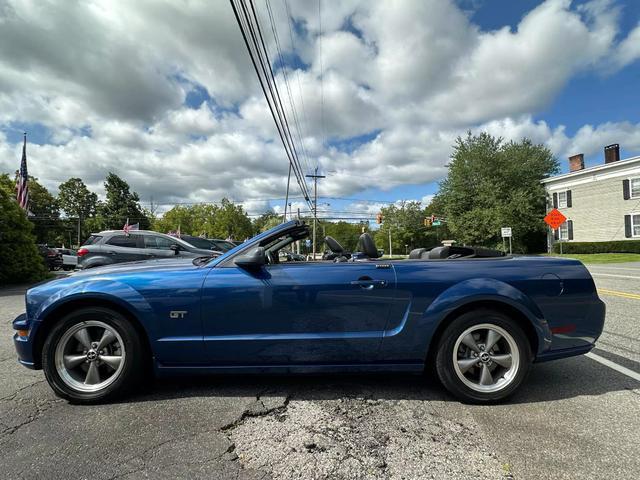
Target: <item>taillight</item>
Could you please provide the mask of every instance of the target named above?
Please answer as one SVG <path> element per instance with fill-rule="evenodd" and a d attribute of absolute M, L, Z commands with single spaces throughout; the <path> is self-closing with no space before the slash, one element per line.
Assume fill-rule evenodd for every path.
<path fill-rule="evenodd" d="M 89 250 L 85 248 L 80 248 L 77 252 L 77 256 L 80 257 L 81 257 L 89 253 Z"/>

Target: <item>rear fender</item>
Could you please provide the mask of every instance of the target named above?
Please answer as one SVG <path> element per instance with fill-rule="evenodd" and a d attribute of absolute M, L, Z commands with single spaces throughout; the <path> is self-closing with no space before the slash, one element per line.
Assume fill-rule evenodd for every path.
<path fill-rule="evenodd" d="M 430 338 L 446 326 L 442 323 L 455 311 L 473 303 L 484 302 L 494 302 L 508 305 L 522 314 L 530 323 L 537 337 L 538 351 L 533 354 L 538 354 L 549 349 L 551 344 L 551 331 L 539 308 L 528 296 L 518 289 L 507 283 L 492 278 L 477 278 L 464 281 L 454 285 L 441 293 L 429 306 L 424 313 L 423 317 L 428 325 L 433 327 Z"/>

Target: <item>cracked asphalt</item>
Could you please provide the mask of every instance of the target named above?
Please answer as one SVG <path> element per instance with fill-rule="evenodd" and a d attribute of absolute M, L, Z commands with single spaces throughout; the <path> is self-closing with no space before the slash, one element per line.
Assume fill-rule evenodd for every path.
<path fill-rule="evenodd" d="M 273 478 L 392 479 L 454 478 L 465 479 L 537 479 L 636 478 L 640 469 L 640 382 L 584 356 L 534 366 L 522 390 L 508 403 L 495 406 L 468 406 L 455 401 L 429 377 L 390 375 L 352 376 L 221 376 L 162 380 L 117 403 L 94 406 L 73 406 L 55 397 L 40 372 L 26 369 L 16 363 L 11 337 L 11 320 L 24 310 L 23 288 L 0 289 L 0 475 L 5 479 L 23 478 L 110 479 L 166 478 L 263 479 Z M 595 354 L 640 373 L 640 300 L 613 294 L 601 295 L 609 308 L 605 330 Z M 592 267 L 598 287 L 611 292 L 640 293 L 640 266 L 636 265 Z"/>

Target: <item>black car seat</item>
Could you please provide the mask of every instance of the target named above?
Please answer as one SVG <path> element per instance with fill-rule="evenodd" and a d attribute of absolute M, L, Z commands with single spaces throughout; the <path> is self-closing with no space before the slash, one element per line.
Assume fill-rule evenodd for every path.
<path fill-rule="evenodd" d="M 450 253 L 450 247 L 446 246 L 439 246 L 441 247 L 436 247 L 430 250 L 428 256 L 429 259 L 445 259 L 449 257 Z"/>
<path fill-rule="evenodd" d="M 409 255 L 409 259 L 427 259 L 429 250 L 426 248 L 416 248 L 411 251 Z"/>
<path fill-rule="evenodd" d="M 340 244 L 337 240 L 330 236 L 326 236 L 324 240 L 326 244 L 330 251 L 323 255 L 323 260 L 345 261 L 349 258 L 350 254 L 346 252 L 344 248 Z M 345 260 L 337 260 L 343 258 Z"/>
<path fill-rule="evenodd" d="M 381 256 L 377 248 L 373 239 L 369 233 L 363 233 L 359 238 L 358 243 L 358 247 L 359 251 L 365 255 L 366 257 L 371 259 L 378 258 Z"/>

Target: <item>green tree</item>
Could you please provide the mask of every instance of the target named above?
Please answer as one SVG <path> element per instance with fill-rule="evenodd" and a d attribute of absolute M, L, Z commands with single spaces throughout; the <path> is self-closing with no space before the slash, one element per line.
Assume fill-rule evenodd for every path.
<path fill-rule="evenodd" d="M 181 233 L 192 235 L 196 233 L 198 220 L 193 207 L 187 206 L 176 205 L 168 211 L 164 213 L 162 217 L 152 221 L 152 228 L 156 231 L 166 233 L 170 231 L 174 231 L 180 228 Z M 197 232 L 198 235 L 204 232 Z"/>
<path fill-rule="evenodd" d="M 448 226 L 455 240 L 462 244 L 483 245 L 493 247 L 501 245 L 500 228 L 508 226 L 513 228 L 514 250 L 522 252 L 544 250 L 545 227 L 542 219 L 545 209 L 545 191 L 540 182 L 543 178 L 558 172 L 558 163 L 548 148 L 542 145 L 536 145 L 527 139 L 517 142 L 505 142 L 486 133 L 475 135 L 469 133 L 466 137 L 457 139 L 446 179 L 441 182 L 437 200 L 442 205 Z"/>
<path fill-rule="evenodd" d="M 391 236 L 391 242 L 394 254 L 403 254 L 408 250 L 415 248 L 422 247 L 429 248 L 434 246 L 438 243 L 436 230 L 425 227 L 424 220 L 427 216 L 426 210 L 422 206 L 421 202 L 413 201 L 403 202 L 398 205 L 392 204 L 381 209 L 381 213 L 383 217 L 383 222 L 375 237 L 378 248 L 383 248 L 388 255 L 389 251 L 389 236 Z"/>
<path fill-rule="evenodd" d="M 343 221 L 336 222 L 322 222 L 320 228 L 322 234 L 322 238 L 318 238 L 318 251 L 324 251 L 327 247 L 323 244 L 325 236 L 330 236 L 337 240 L 346 251 L 352 252 L 356 250 L 358 239 L 362 232 L 362 225 L 357 223 L 351 223 Z"/>
<path fill-rule="evenodd" d="M 253 233 L 256 234 L 263 232 L 278 225 L 278 224 L 282 223 L 282 216 L 278 215 L 274 211 L 269 211 L 264 213 L 258 217 L 254 219 L 253 224 Z"/>
<path fill-rule="evenodd" d="M 32 233 L 33 225 L 28 220 L 25 212 L 19 206 L 15 199 L 15 183 L 5 174 L 1 174 L 0 179 L 0 285 L 14 283 L 38 281 L 46 277 L 47 273 L 42 259 L 36 247 L 35 238 Z"/>
<path fill-rule="evenodd" d="M 29 207 L 28 207 L 30 214 L 29 219 L 34 225 L 33 233 L 35 234 L 38 243 L 45 243 L 51 245 L 55 245 L 60 234 L 65 228 L 60 220 L 59 206 L 56 198 L 42 185 L 38 182 L 36 178 L 29 176 Z"/>
<path fill-rule="evenodd" d="M 220 205 L 215 213 L 213 235 L 218 238 L 232 238 L 235 240 L 243 240 L 253 235 L 253 230 L 251 221 L 241 205 L 236 205 L 226 198 L 223 198 Z"/>
<path fill-rule="evenodd" d="M 82 239 L 86 236 L 87 232 L 83 230 L 84 221 L 90 217 L 95 216 L 98 203 L 97 195 L 89 190 L 80 178 L 71 178 L 60 184 L 59 189 L 58 200 L 59 206 L 63 209 L 67 216 L 76 218 L 77 224 L 77 241 L 79 245 Z"/>
<path fill-rule="evenodd" d="M 128 183 L 117 175 L 109 171 L 105 183 L 106 201 L 99 207 L 99 213 L 105 220 L 107 228 L 120 229 L 128 219 L 131 224 L 139 223 L 140 229 L 145 229 L 149 228 L 150 224 L 149 218 L 139 203 L 140 198 L 136 192 L 131 192 Z"/>
<path fill-rule="evenodd" d="M 240 205 L 236 205 L 224 197 L 220 205 L 210 204 L 200 204 L 189 206 L 178 205 L 164 213 L 162 217 L 153 220 L 153 230 L 164 232 L 180 229 L 182 234 L 199 235 L 203 234 L 210 238 L 230 238 L 242 240 L 253 235 L 254 226 L 246 213 Z"/>

